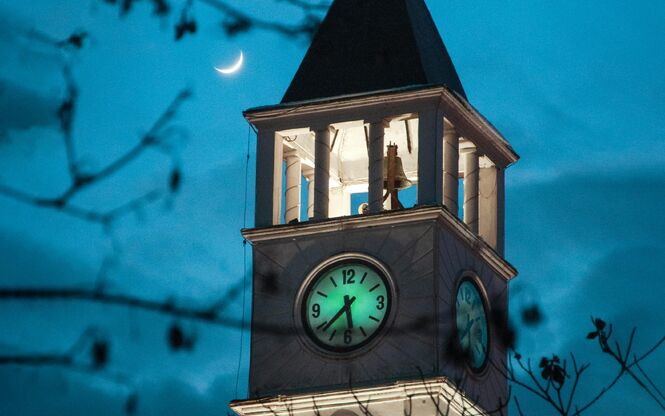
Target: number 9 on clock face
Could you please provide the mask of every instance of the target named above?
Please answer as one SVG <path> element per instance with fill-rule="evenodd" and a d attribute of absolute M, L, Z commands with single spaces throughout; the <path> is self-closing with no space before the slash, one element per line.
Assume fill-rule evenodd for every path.
<path fill-rule="evenodd" d="M 337 352 L 347 352 L 364 346 L 380 331 L 388 316 L 391 305 L 391 293 L 386 276 L 371 264 L 357 260 L 336 262 L 315 275 L 306 289 L 302 306 L 303 324 L 308 335 L 317 345 L 327 350 Z"/>

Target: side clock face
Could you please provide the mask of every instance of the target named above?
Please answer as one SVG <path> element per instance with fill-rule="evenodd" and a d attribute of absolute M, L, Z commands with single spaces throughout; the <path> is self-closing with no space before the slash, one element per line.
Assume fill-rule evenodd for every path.
<path fill-rule="evenodd" d="M 319 346 L 332 352 L 348 352 L 362 347 L 378 334 L 388 318 L 392 300 L 387 276 L 377 267 L 365 261 L 353 259 L 338 261 L 318 272 L 311 280 L 304 293 L 302 305 L 303 324 L 308 335 Z"/>
<path fill-rule="evenodd" d="M 456 320 L 457 336 L 460 347 L 467 355 L 469 360 L 468 363 L 471 368 L 476 371 L 481 371 L 484 367 L 486 362 L 489 344 L 488 339 L 488 327 L 487 318 L 484 301 L 480 291 L 474 282 L 470 280 L 463 280 L 458 288 L 456 298 Z"/>

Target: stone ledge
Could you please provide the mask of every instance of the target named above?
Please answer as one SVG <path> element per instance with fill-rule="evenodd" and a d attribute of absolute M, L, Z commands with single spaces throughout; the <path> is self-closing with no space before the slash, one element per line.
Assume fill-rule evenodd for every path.
<path fill-rule="evenodd" d="M 459 237 L 465 244 L 477 251 L 483 260 L 506 280 L 510 280 L 517 276 L 517 270 L 494 250 L 482 239 L 469 230 L 467 226 L 443 206 L 430 206 L 391 211 L 386 211 L 377 214 L 359 215 L 335 218 L 319 221 L 311 221 L 295 224 L 285 224 L 269 227 L 242 230 L 243 237 L 253 244 L 265 241 L 284 239 L 296 239 L 300 237 L 348 230 L 368 228 L 380 226 L 392 226 L 423 221 L 436 221 Z"/>

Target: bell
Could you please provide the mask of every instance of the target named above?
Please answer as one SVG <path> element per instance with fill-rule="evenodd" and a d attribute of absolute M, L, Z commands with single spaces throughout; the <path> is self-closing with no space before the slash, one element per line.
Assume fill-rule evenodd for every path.
<path fill-rule="evenodd" d="M 388 198 L 390 209 L 402 209 L 403 207 L 398 196 L 399 190 L 410 187 L 412 184 L 405 175 L 401 159 L 397 155 L 397 145 L 393 144 L 389 144 L 387 147 L 387 155 L 384 159 L 383 168 L 384 188 L 386 191 L 383 198 L 384 203 Z"/>
<path fill-rule="evenodd" d="M 394 189 L 399 190 L 405 189 L 411 187 L 412 183 L 406 176 L 403 167 L 401 158 L 395 155 L 394 160 Z M 384 189 L 388 189 L 388 169 L 391 158 L 385 157 L 383 161 L 383 167 Z"/>

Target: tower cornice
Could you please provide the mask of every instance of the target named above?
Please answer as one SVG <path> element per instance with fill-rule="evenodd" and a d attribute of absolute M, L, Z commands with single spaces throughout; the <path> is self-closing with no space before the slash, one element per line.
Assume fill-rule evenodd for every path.
<path fill-rule="evenodd" d="M 479 253 L 480 257 L 484 260 L 507 282 L 517 276 L 517 270 L 484 241 L 444 207 L 440 206 L 431 206 L 393 211 L 386 211 L 377 214 L 359 215 L 335 218 L 321 221 L 311 221 L 298 224 L 285 224 L 271 227 L 247 229 L 242 230 L 243 237 L 253 244 L 268 241 L 284 239 L 292 239 L 312 235 L 323 235 L 334 232 L 359 229 L 372 228 L 379 226 L 390 226 L 423 221 L 435 221 L 457 235 L 466 245 Z"/>
<path fill-rule="evenodd" d="M 353 120 L 368 120 L 383 119 L 387 117 L 400 118 L 416 117 L 418 111 L 435 106 L 441 108 L 447 120 L 454 125 L 459 135 L 473 140 L 499 168 L 506 168 L 519 160 L 519 156 L 500 132 L 463 97 L 444 86 L 430 85 L 335 97 L 331 98 L 252 108 L 243 113 L 246 119 L 257 128 L 277 131 L 298 128 L 303 128 L 324 123 L 331 124 Z"/>

